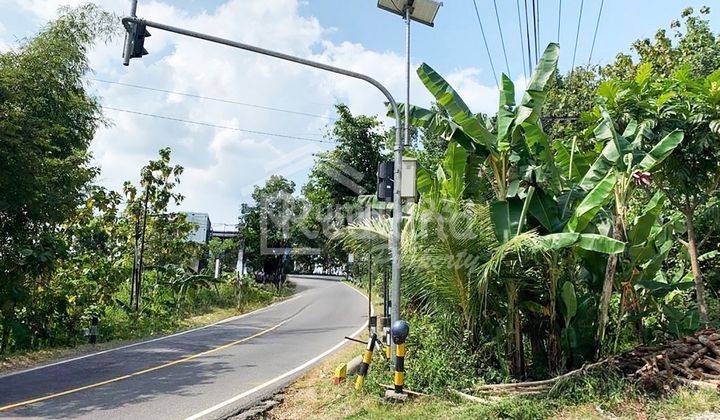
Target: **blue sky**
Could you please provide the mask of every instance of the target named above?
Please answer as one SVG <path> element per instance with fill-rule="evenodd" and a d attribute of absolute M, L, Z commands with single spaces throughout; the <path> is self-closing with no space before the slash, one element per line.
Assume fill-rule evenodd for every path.
<path fill-rule="evenodd" d="M 121 39 L 95 48 L 90 56 L 95 78 L 318 114 L 324 118 L 313 118 L 124 87 L 88 80 L 88 86 L 110 107 L 246 129 L 319 139 L 333 115 L 332 103 L 347 102 L 355 113 L 382 114 L 383 97 L 363 84 L 274 61 L 153 31 L 146 47 L 152 54 L 126 68 L 120 64 Z M 376 0 L 140 0 L 139 15 L 269 47 L 369 73 L 383 82 L 398 98 L 403 96 L 404 27 L 401 19 L 376 8 Z M 284 175 L 302 185 L 316 153 L 331 148 L 331 144 L 297 141 L 253 133 L 184 124 L 108 110 L 114 125 L 99 132 L 93 146 L 94 161 L 103 170 L 99 183 L 118 189 L 124 179 L 136 179 L 139 168 L 163 146 L 172 146 L 176 160 L 187 168 L 181 188 L 187 198 L 183 209 L 209 212 L 213 221 L 234 222 L 240 203 L 248 200 L 253 186 L 274 172 Z M 425 61 L 449 79 L 475 111 L 492 112 L 498 95 L 471 0 L 445 0 L 434 28 L 413 24 L 413 67 Z M 605 0 L 592 64 L 606 64 L 619 52 L 628 52 L 633 39 L 652 36 L 659 27 L 667 28 L 685 6 L 698 7 L 711 1 L 647 0 Z M 65 4 L 78 5 L 83 0 L 0 0 L 0 50 L 10 48 L 16 40 L 33 34 Z M 496 0 L 512 78 L 520 83 L 523 73 L 515 0 Z M 562 0 L 561 51 L 560 69 L 565 72 L 570 66 L 581 0 Z M 497 72 L 506 71 L 493 0 L 476 0 Z M 579 35 L 576 64 L 586 64 L 601 0 L 585 0 Z M 540 37 L 542 45 L 557 39 L 559 0 L 540 0 Z M 427 105 L 431 99 L 415 77 L 412 83 L 412 101 Z M 126 11 L 129 0 L 104 0 L 95 2 L 121 15 Z M 712 29 L 720 32 L 720 7 L 710 15 Z"/>
<path fill-rule="evenodd" d="M 458 68 L 478 67 L 484 70 L 480 81 L 490 84 L 493 80 L 472 0 L 446 0 L 438 15 L 435 28 L 413 25 L 413 58 L 427 62 L 445 74 Z M 703 5 L 713 6 L 713 1 L 643 0 L 606 0 L 603 7 L 597 40 L 593 53 L 592 64 L 605 64 L 611 61 L 619 51 L 629 52 L 630 43 L 639 38 L 652 37 L 660 26 L 667 28 L 673 19 L 679 19 L 681 10 L 691 5 L 697 11 Z M 310 0 L 305 10 L 317 17 L 325 25 L 336 28 L 329 38 L 336 41 L 345 40 L 362 43 L 365 47 L 376 50 L 390 50 L 400 53 L 404 51 L 404 29 L 400 18 L 378 10 L 372 0 L 343 0 L 342 13 L 336 9 L 337 0 Z M 560 68 L 565 71 L 570 68 L 577 30 L 581 0 L 540 0 L 540 33 L 541 45 L 557 41 L 558 9 L 562 2 L 560 33 L 561 56 Z M 521 49 L 518 29 L 516 1 L 512 0 L 496 0 L 512 77 L 517 77 L 522 68 Z M 497 73 L 506 72 L 498 27 L 492 0 L 476 0 Z M 579 33 L 576 61 L 583 64 L 587 63 L 601 0 L 585 0 Z M 711 15 L 711 25 L 715 31 L 720 30 L 720 3 Z M 519 0 L 523 26 L 524 32 L 524 11 L 523 0 Z"/>

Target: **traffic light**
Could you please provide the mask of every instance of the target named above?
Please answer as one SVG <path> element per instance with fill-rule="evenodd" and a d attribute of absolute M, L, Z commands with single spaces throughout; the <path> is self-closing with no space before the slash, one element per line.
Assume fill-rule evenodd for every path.
<path fill-rule="evenodd" d="M 377 196 L 378 200 L 386 202 L 392 202 L 394 197 L 394 161 L 390 160 L 390 161 L 381 162 L 378 166 L 377 177 Z"/>
<path fill-rule="evenodd" d="M 147 29 L 145 24 L 141 23 L 131 23 L 128 27 L 128 31 L 127 35 L 130 39 L 126 53 L 125 65 L 128 65 L 129 59 L 136 58 L 141 58 L 149 53 L 144 47 L 145 39 L 151 35 Z"/>

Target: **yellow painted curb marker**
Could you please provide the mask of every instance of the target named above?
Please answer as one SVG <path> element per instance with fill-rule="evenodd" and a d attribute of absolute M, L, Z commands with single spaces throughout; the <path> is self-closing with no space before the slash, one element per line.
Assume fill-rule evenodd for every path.
<path fill-rule="evenodd" d="M 377 337 L 374 332 L 369 339 L 366 351 L 364 353 L 362 362 L 361 362 L 355 384 L 355 389 L 359 391 L 362 387 L 370 365 Z"/>

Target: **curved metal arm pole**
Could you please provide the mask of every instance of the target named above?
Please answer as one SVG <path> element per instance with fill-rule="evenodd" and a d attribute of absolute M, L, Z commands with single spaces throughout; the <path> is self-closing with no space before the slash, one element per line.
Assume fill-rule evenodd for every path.
<path fill-rule="evenodd" d="M 150 27 L 186 36 L 245 50 L 272 57 L 366 81 L 382 92 L 392 106 L 396 121 L 396 134 L 394 156 L 394 205 L 392 225 L 393 235 L 391 241 L 392 268 L 391 295 L 391 323 L 399 320 L 400 286 L 400 244 L 402 213 L 401 198 L 401 173 L 403 144 L 401 132 L 401 117 L 395 100 L 388 90 L 376 80 L 366 75 L 326 64 L 263 48 L 214 36 L 167 25 L 130 16 L 122 19 L 123 24 L 127 27 L 129 23 L 140 23 Z"/>

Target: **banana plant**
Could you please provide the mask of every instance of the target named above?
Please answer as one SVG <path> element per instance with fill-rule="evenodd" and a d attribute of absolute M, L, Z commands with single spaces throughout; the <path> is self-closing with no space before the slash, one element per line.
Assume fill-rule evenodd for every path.
<path fill-rule="evenodd" d="M 630 201 L 637 188 L 648 188 L 652 186 L 652 174 L 683 140 L 684 135 L 682 131 L 676 130 L 669 133 L 646 152 L 648 147 L 645 143 L 654 136 L 652 122 L 637 123 L 631 120 L 620 135 L 606 108 L 599 106 L 601 121 L 594 130 L 596 140 L 605 144 L 601 153 L 585 174 L 578 186 L 588 192 L 577 206 L 564 228 L 565 232 L 581 233 L 587 230 L 593 220 L 607 205 L 612 204 L 613 238 L 624 242 L 628 236 L 627 214 Z M 608 258 L 599 308 L 596 342 L 598 350 L 603 342 L 608 316 L 609 303 L 617 269 L 617 254 L 611 254 Z"/>
<path fill-rule="evenodd" d="M 433 116 L 427 110 L 416 108 L 412 110 L 413 121 L 425 121 L 441 126 L 478 161 L 482 163 L 483 172 L 488 176 L 495 197 L 489 207 L 495 233 L 500 244 L 509 243 L 522 232 L 535 187 L 558 177 L 545 175 L 557 172 L 552 155 L 552 149 L 540 123 L 540 115 L 545 98 L 547 84 L 556 69 L 559 55 L 559 45 L 550 43 L 544 52 L 532 76 L 528 87 L 519 104 L 515 103 L 515 86 L 508 76 L 503 74 L 501 80 L 497 119 L 494 125 L 482 115 L 472 113 L 460 96 L 445 79 L 427 64 L 421 65 L 417 72 L 422 82 L 434 97 L 440 112 Z M 508 304 L 509 328 L 512 332 L 509 343 L 510 352 L 513 356 L 513 372 L 519 375 L 524 369 L 521 356 L 521 327 L 519 306 L 517 301 L 519 286 L 512 276 L 505 276 Z M 438 119 L 446 121 L 438 125 Z"/>
<path fill-rule="evenodd" d="M 540 116 L 546 95 L 546 89 L 549 79 L 556 70 L 560 47 L 556 44 L 549 44 L 535 70 L 528 86 L 519 104 L 515 103 L 515 87 L 512 81 L 503 73 L 500 89 L 500 97 L 496 123 L 492 124 L 484 115 L 472 113 L 461 97 L 444 78 L 427 64 L 422 64 L 417 71 L 420 79 L 436 100 L 438 110 L 430 110 L 415 106 L 410 108 L 410 124 L 421 128 L 431 129 L 449 140 L 455 141 L 469 152 L 471 164 L 489 178 L 495 199 L 491 206 L 491 214 L 499 241 L 505 242 L 517 234 L 524 200 L 528 195 L 528 187 L 553 181 L 559 178 L 549 175 L 557 172 L 552 156 L 553 152 L 548 139 L 541 127 Z M 472 196 L 473 190 L 467 193 Z"/>

